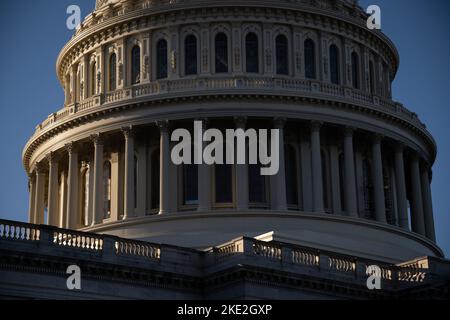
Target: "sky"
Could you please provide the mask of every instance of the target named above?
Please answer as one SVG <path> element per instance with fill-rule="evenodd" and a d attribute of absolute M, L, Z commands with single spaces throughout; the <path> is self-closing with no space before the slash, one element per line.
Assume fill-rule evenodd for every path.
<path fill-rule="evenodd" d="M 27 221 L 28 201 L 27 177 L 22 166 L 21 154 L 24 146 L 29 138 L 34 132 L 35 127 L 52 113 L 62 108 L 64 100 L 63 91 L 56 77 L 55 66 L 57 56 L 60 50 L 71 37 L 72 33 L 66 26 L 66 10 L 69 5 L 76 4 L 81 8 L 82 15 L 86 16 L 95 7 L 95 0 L 0 0 L 0 37 L 2 44 L 0 51 L 0 144 L 1 148 L 0 167 L 0 219 Z M 382 30 L 396 45 L 400 55 L 400 68 L 393 85 L 393 99 L 401 102 L 408 108 L 417 113 L 436 139 L 438 147 L 438 157 L 433 169 L 433 181 L 432 185 L 437 241 L 448 257 L 450 257 L 450 236 L 447 229 L 450 225 L 450 185 L 450 78 L 450 0 L 359 0 L 363 9 L 375 4 L 381 8 L 382 22 Z"/>

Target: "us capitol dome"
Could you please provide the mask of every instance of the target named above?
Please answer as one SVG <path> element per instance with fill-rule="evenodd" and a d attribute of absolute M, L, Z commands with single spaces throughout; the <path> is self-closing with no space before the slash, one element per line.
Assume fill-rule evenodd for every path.
<path fill-rule="evenodd" d="M 392 99 L 391 85 L 399 68 L 399 55 L 393 43 L 382 32 L 366 28 L 367 15 L 355 0 L 97 0 L 95 10 L 88 15 L 59 54 L 56 65 L 57 75 L 65 93 L 64 105 L 40 124 L 23 150 L 23 164 L 29 177 L 30 200 L 29 223 L 105 235 L 203 250 L 242 236 L 268 241 L 280 241 L 388 263 L 397 263 L 425 256 L 443 258 L 443 253 L 436 244 L 430 186 L 436 153 L 435 141 L 416 114 Z M 280 129 L 282 150 L 280 170 L 276 176 L 261 177 L 258 165 L 174 165 L 170 159 L 172 131 L 181 127 L 192 131 L 194 120 L 202 120 L 205 127 L 223 129 Z"/>

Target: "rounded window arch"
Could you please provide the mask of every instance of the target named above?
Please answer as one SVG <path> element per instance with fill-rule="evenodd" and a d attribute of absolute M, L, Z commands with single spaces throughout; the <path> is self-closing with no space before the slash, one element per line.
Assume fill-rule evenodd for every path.
<path fill-rule="evenodd" d="M 246 57 L 246 72 L 251 73 L 259 73 L 259 43 L 258 36 L 254 33 L 252 32 L 247 34 L 245 39 Z"/>
<path fill-rule="evenodd" d="M 295 148 L 292 145 L 288 144 L 285 147 L 285 158 L 286 194 L 287 206 L 294 207 L 299 205 L 298 196 L 298 178 L 297 157 Z"/>
<path fill-rule="evenodd" d="M 288 75 L 289 73 L 289 59 L 288 40 L 286 36 L 282 34 L 281 34 L 276 37 L 276 73 L 279 75 Z"/>
<path fill-rule="evenodd" d="M 112 53 L 110 56 L 109 63 L 109 90 L 111 91 L 115 91 L 117 87 L 117 57 L 116 53 Z"/>
<path fill-rule="evenodd" d="M 188 35 L 185 39 L 185 75 L 196 75 L 198 72 L 198 60 L 197 43 L 197 39 L 195 35 Z"/>
<path fill-rule="evenodd" d="M 216 73 L 227 73 L 229 70 L 228 46 L 228 38 L 226 34 L 221 32 L 222 33 L 218 33 L 215 37 L 215 69 Z"/>
<path fill-rule="evenodd" d="M 103 211 L 104 209 L 104 213 L 103 215 L 105 219 L 110 218 L 111 214 L 111 162 L 109 161 L 105 161 L 103 167 L 103 187 L 104 197 L 103 195 L 104 206 Z"/>
<path fill-rule="evenodd" d="M 156 47 L 156 77 L 159 81 L 159 79 L 164 79 L 168 77 L 168 47 L 167 42 L 165 39 L 161 39 L 157 42 Z"/>
<path fill-rule="evenodd" d="M 352 84 L 353 88 L 358 89 L 360 88 L 359 73 L 360 73 L 359 68 L 359 56 L 356 52 L 352 52 L 351 56 L 352 68 Z"/>
<path fill-rule="evenodd" d="M 315 44 L 313 40 L 309 38 L 307 39 L 306 39 L 304 43 L 305 57 L 305 77 L 308 79 L 316 79 L 316 71 Z"/>
<path fill-rule="evenodd" d="M 339 64 L 339 52 L 338 47 L 334 44 L 332 44 L 329 49 L 330 63 L 330 77 L 331 83 L 338 85 L 339 85 L 340 81 L 339 73 L 340 69 Z"/>
<path fill-rule="evenodd" d="M 141 70 L 141 50 L 139 45 L 135 45 L 132 49 L 131 54 L 131 83 L 132 85 L 139 84 L 141 80 L 140 78 Z"/>

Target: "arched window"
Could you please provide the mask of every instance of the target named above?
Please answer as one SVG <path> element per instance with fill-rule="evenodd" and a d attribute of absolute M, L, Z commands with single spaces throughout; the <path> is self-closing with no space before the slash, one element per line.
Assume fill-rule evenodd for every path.
<path fill-rule="evenodd" d="M 160 205 L 160 150 L 158 149 L 151 154 L 151 204 L 150 206 L 152 210 L 159 209 Z"/>
<path fill-rule="evenodd" d="M 282 75 L 288 75 L 289 73 L 289 62 L 288 45 L 288 41 L 286 36 L 282 35 L 278 35 L 276 39 L 276 64 L 277 74 Z"/>
<path fill-rule="evenodd" d="M 141 68 L 141 51 L 140 46 L 136 45 L 132 48 L 131 55 L 131 83 L 132 85 L 139 84 L 141 80 L 140 78 Z"/>
<path fill-rule="evenodd" d="M 167 42 L 165 39 L 161 39 L 157 42 L 156 49 L 156 78 L 159 79 L 163 79 L 167 78 L 168 74 L 168 49 Z"/>
<path fill-rule="evenodd" d="M 188 165 L 183 165 L 183 180 L 182 178 L 183 184 L 183 205 L 198 205 L 198 166 L 194 164 Z"/>
<path fill-rule="evenodd" d="M 82 226 L 87 226 L 88 224 L 89 210 L 89 178 L 90 172 L 89 168 L 88 168 L 83 171 L 82 176 L 81 183 L 82 191 L 81 196 L 82 200 L 81 205 L 82 205 L 81 210 L 81 222 Z"/>
<path fill-rule="evenodd" d="M 328 212 L 330 211 L 329 195 L 328 186 L 329 188 L 328 181 L 329 172 L 328 167 L 328 158 L 326 153 L 322 150 L 321 153 L 322 178 L 323 190 L 323 200 L 325 211 Z"/>
<path fill-rule="evenodd" d="M 315 55 L 315 45 L 313 40 L 311 39 L 306 39 L 304 43 L 305 57 L 305 77 L 308 79 L 315 79 L 316 77 Z"/>
<path fill-rule="evenodd" d="M 256 34 L 254 33 L 248 33 L 245 40 L 246 50 L 246 71 L 249 73 L 258 73 L 259 71 L 259 47 L 258 38 Z"/>
<path fill-rule="evenodd" d="M 215 69 L 216 73 L 227 73 L 229 66 L 228 68 L 229 63 L 228 62 L 228 38 L 224 33 L 220 33 L 216 35 L 215 40 Z"/>
<path fill-rule="evenodd" d="M 285 145 L 285 160 L 286 192 L 287 202 L 288 206 L 298 206 L 298 182 L 297 178 L 298 176 L 297 163 L 297 159 L 295 149 L 290 145 Z"/>
<path fill-rule="evenodd" d="M 351 56 L 352 66 L 352 84 L 353 88 L 358 89 L 359 89 L 360 85 L 359 84 L 359 57 L 357 53 L 356 52 L 352 52 Z"/>
<path fill-rule="evenodd" d="M 232 177 L 233 171 L 231 165 L 223 164 L 215 164 L 215 202 L 218 204 L 229 204 L 233 202 L 233 175 Z"/>
<path fill-rule="evenodd" d="M 331 45 L 329 50 L 330 62 L 330 75 L 331 83 L 338 85 L 340 81 L 339 76 L 339 54 L 337 46 L 333 44 L 334 45 Z"/>
<path fill-rule="evenodd" d="M 103 215 L 105 219 L 109 218 L 111 215 L 111 165 L 110 161 L 105 161 L 103 167 L 103 189 L 104 195 L 103 199 L 104 203 L 104 213 Z"/>
<path fill-rule="evenodd" d="M 369 64 L 369 81 L 370 91 L 373 95 L 375 90 L 374 85 L 375 77 L 374 72 L 374 66 L 372 61 L 370 59 Z"/>
<path fill-rule="evenodd" d="M 112 53 L 110 57 L 109 64 L 109 90 L 111 91 L 115 91 L 117 87 L 117 57 L 115 53 Z"/>
<path fill-rule="evenodd" d="M 89 95 L 92 96 L 96 94 L 97 81 L 96 70 L 97 72 L 96 61 L 95 61 L 93 62 L 92 62 L 90 70 L 90 90 Z"/>
<path fill-rule="evenodd" d="M 372 170 L 370 160 L 364 159 L 362 164 L 363 178 L 363 184 L 364 206 L 364 213 L 366 218 L 374 220 L 375 219 L 374 212 L 373 193 Z"/>
<path fill-rule="evenodd" d="M 249 164 L 248 167 L 249 189 L 249 203 L 255 205 L 264 205 L 267 203 L 266 182 L 266 177 L 261 175 L 261 164 Z"/>
<path fill-rule="evenodd" d="M 197 60 L 197 38 L 193 35 L 188 35 L 185 40 L 185 75 L 194 75 L 198 73 Z"/>

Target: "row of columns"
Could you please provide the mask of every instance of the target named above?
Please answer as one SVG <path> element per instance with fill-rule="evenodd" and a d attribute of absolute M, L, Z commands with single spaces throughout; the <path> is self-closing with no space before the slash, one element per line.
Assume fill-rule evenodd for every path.
<path fill-rule="evenodd" d="M 55 153 L 50 153 L 47 157 L 48 166 L 43 161 L 36 166 L 35 178 L 30 180 L 30 207 L 29 220 L 33 223 L 44 224 L 46 182 L 48 177 L 48 224 L 57 225 L 64 220 L 63 227 L 76 228 L 80 226 L 79 216 L 79 162 L 78 151 L 74 142 L 65 146 L 68 157 L 67 203 L 65 217 L 58 219 L 59 186 L 58 181 L 58 158 Z M 435 241 L 432 201 L 428 168 L 420 165 L 419 156 L 413 155 L 410 165 L 411 193 L 411 222 L 412 230 Z M 304 174 L 310 171 L 312 193 L 305 189 L 305 194 L 310 194 L 312 198 L 312 212 L 325 212 L 321 146 L 321 122 L 313 121 L 310 126 L 310 161 L 302 162 L 302 170 Z M 352 217 L 358 217 L 358 207 L 354 144 L 354 129 L 346 128 L 343 140 L 344 168 L 344 202 L 345 214 Z M 138 206 L 135 202 L 135 143 L 134 130 L 130 127 L 124 127 L 122 131 L 125 142 L 123 219 L 133 217 Z M 104 207 L 103 172 L 103 162 L 104 143 L 101 134 L 90 136 L 94 147 L 94 160 L 92 168 L 93 180 L 93 212 L 90 221 L 93 225 L 102 224 Z M 168 121 L 158 121 L 157 125 L 160 132 L 160 214 L 165 214 L 171 211 L 170 196 L 171 183 L 170 176 L 170 149 L 169 126 Z M 381 136 L 375 135 L 372 140 L 372 173 L 375 215 L 378 222 L 387 223 L 382 159 Z M 395 151 L 395 185 L 399 226 L 409 230 L 408 207 L 404 152 L 403 146 L 398 145 Z M 284 119 L 275 119 L 274 128 L 280 130 L 279 141 L 281 147 L 280 154 L 280 166 L 278 174 L 271 177 L 271 206 L 273 210 L 286 211 L 287 206 L 284 152 Z M 199 166 L 198 175 L 199 186 L 198 195 L 198 210 L 202 212 L 212 210 L 211 179 L 209 166 L 204 164 Z M 236 209 L 246 211 L 249 207 L 248 184 L 248 165 L 236 165 Z M 246 119 L 240 117 L 235 119 L 237 129 L 246 130 Z"/>

